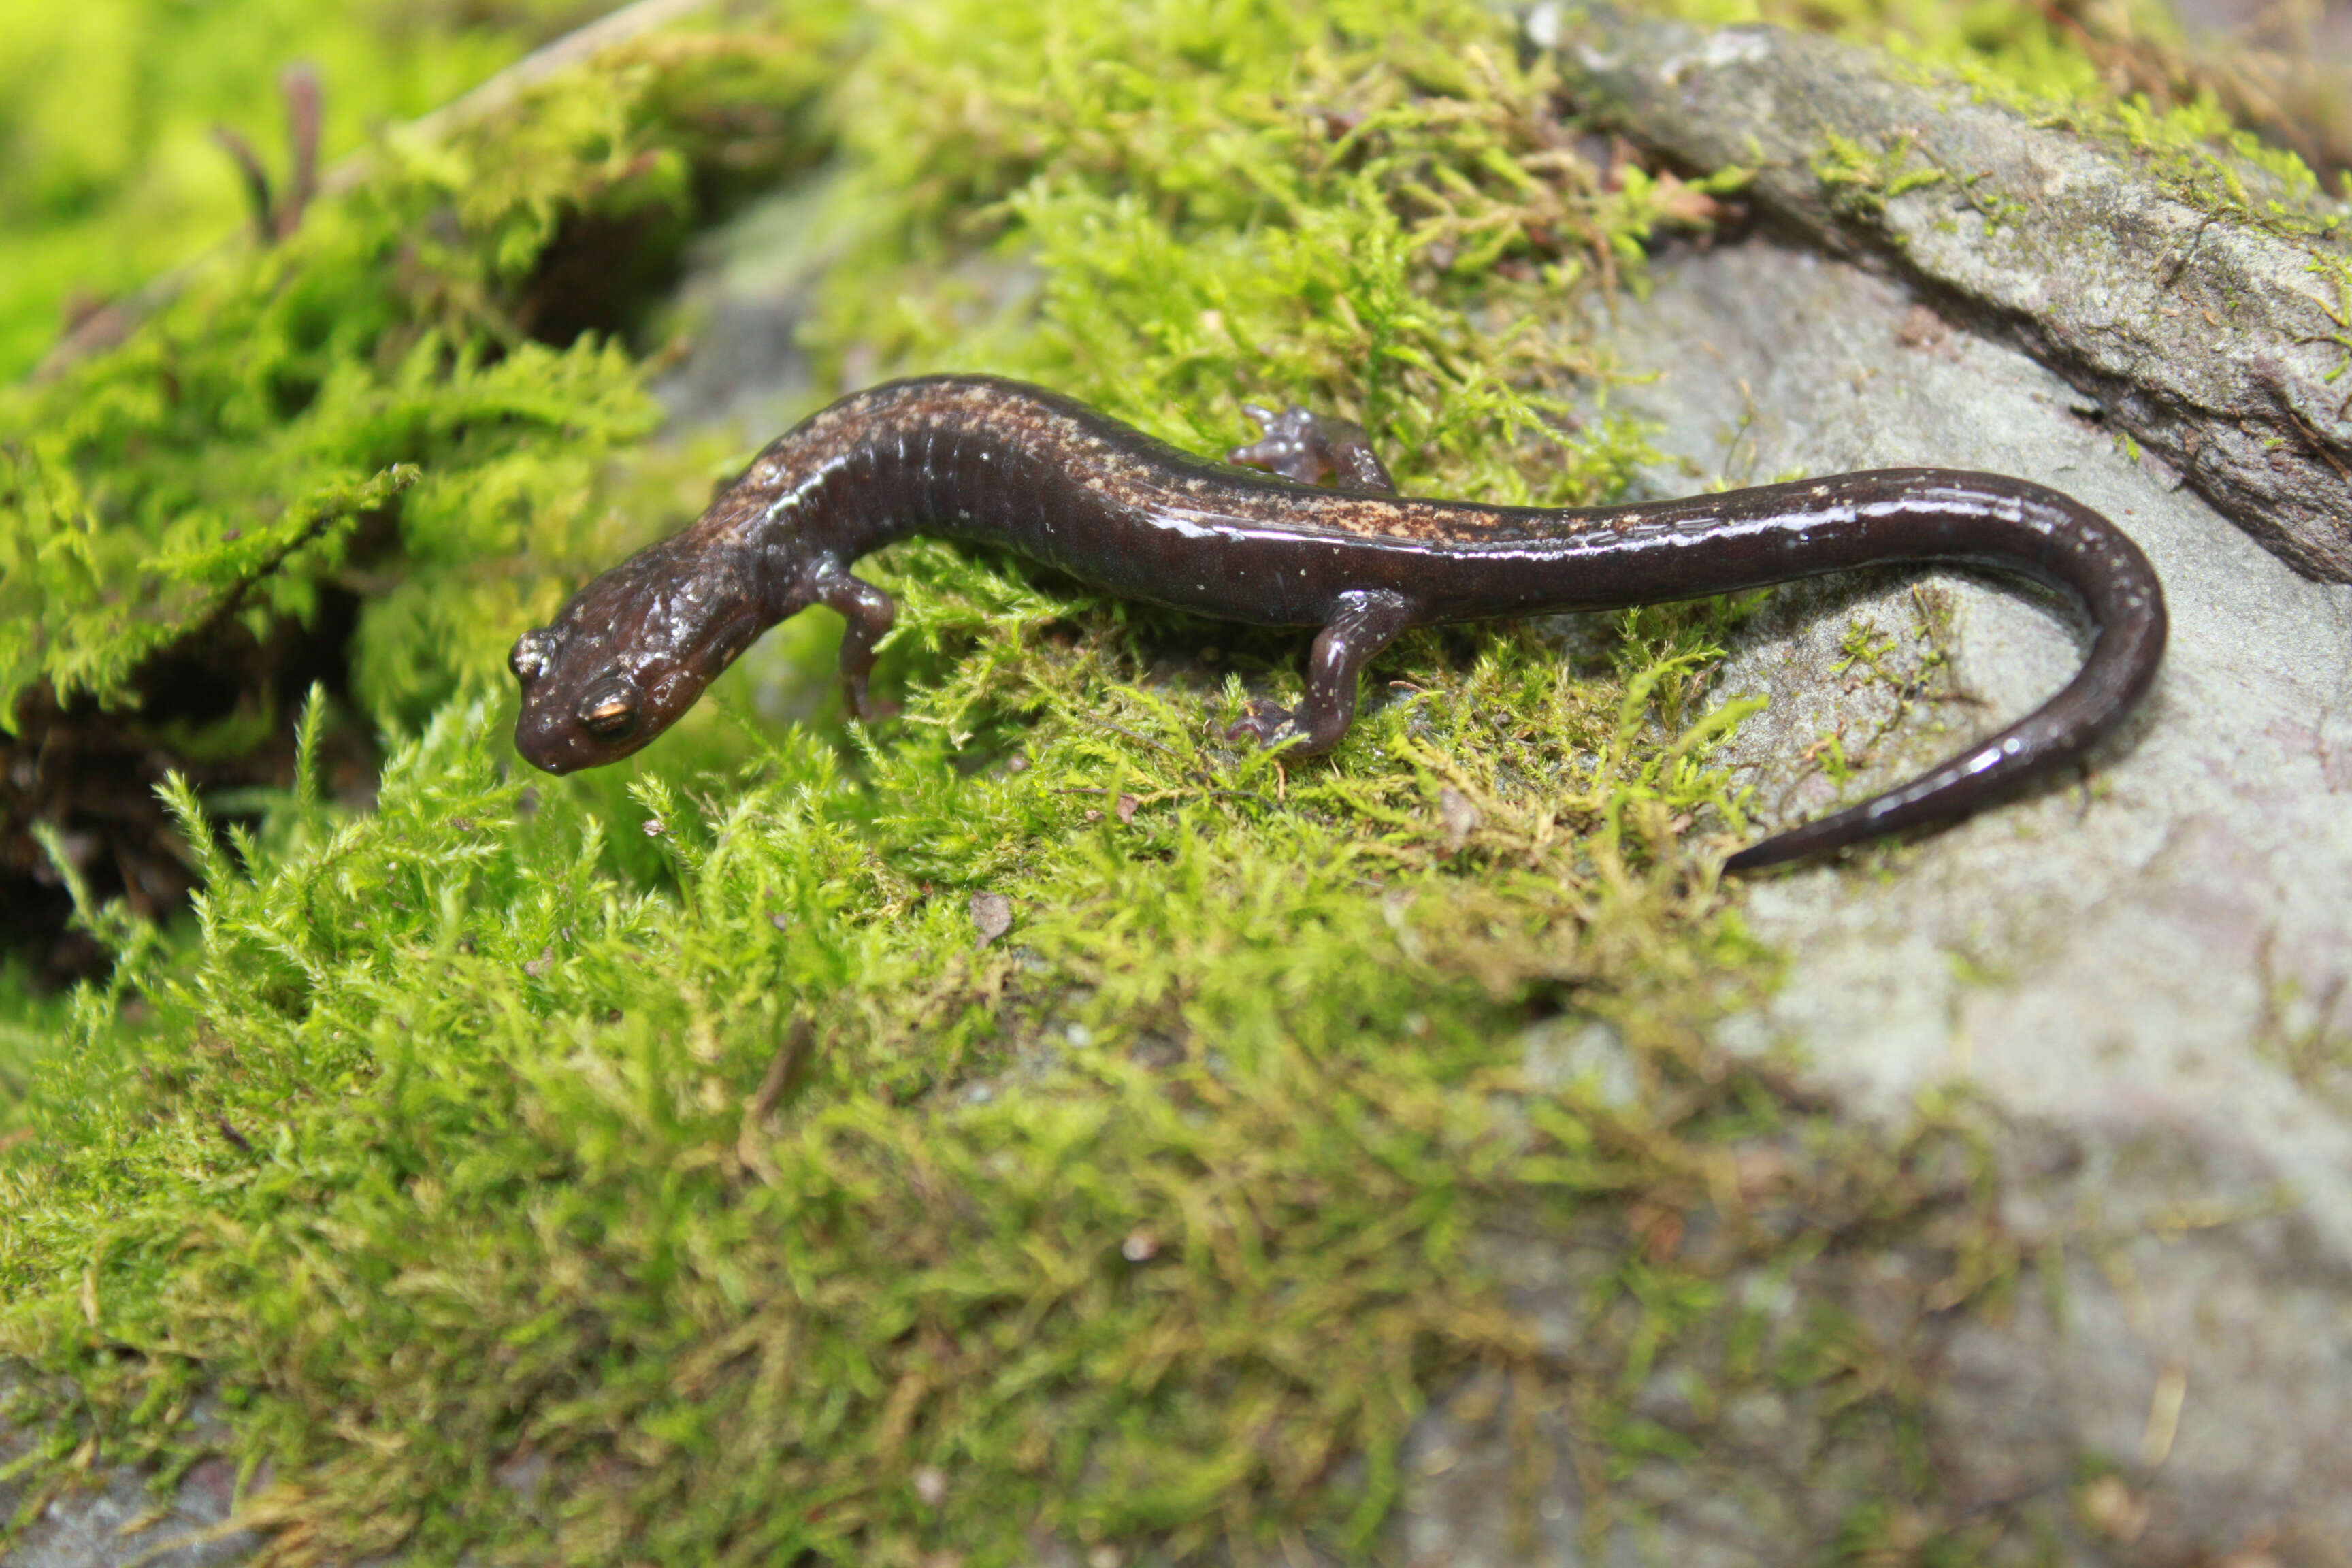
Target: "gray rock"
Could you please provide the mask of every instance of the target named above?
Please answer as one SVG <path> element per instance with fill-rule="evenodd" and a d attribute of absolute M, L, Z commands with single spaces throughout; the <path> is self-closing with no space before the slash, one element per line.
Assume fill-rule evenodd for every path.
<path fill-rule="evenodd" d="M 814 384 L 814 367 L 796 339 L 814 290 L 850 237 L 820 221 L 832 194 L 832 181 L 822 178 L 797 182 L 765 198 L 698 240 L 689 257 L 688 276 L 667 316 L 668 331 L 688 346 L 652 384 L 674 429 L 721 429 L 748 445 L 762 444 L 782 430 L 785 416 L 805 406 Z"/>
<path fill-rule="evenodd" d="M 46 1501 L 26 1531 L 10 1545 L 5 1559 L 8 1568 L 213 1568 L 247 1560 L 261 1543 L 257 1533 L 222 1529 L 234 1500 L 236 1471 L 226 1459 L 209 1458 L 193 1466 L 171 1492 L 159 1495 L 145 1474 L 131 1466 L 99 1466 L 80 1486 L 58 1491 Z M 0 1416 L 0 1473 L 31 1448 L 37 1435 Z M 12 1517 L 28 1500 L 28 1482 L 0 1479 L 0 1521 Z M 17 1386 L 8 1375 L 0 1373 L 0 1409 L 5 1407 Z M 201 1411 L 196 1418 L 199 1430 L 219 1431 L 218 1418 Z"/>
<path fill-rule="evenodd" d="M 1652 300 L 1622 310 L 1628 361 L 1664 367 L 1645 395 L 1664 420 L 1667 443 L 1714 473 L 1728 463 L 1742 477 L 1927 462 L 2005 470 L 2054 484 L 2120 521 L 2146 547 L 2164 580 L 2174 625 L 2165 671 L 2145 713 L 2084 781 L 2000 809 L 1914 845 L 1873 852 L 1856 870 L 1817 868 L 1756 884 L 1747 905 L 1759 929 L 1790 944 L 1799 967 L 1759 1032 L 1806 1041 L 1856 1102 L 1886 1109 L 1955 1072 L 2000 1085 L 2017 1111 L 2196 1122 L 2224 1142 L 2249 1142 L 2298 1184 L 2336 1175 L 2352 1154 L 2340 1094 L 2352 1066 L 2352 592 L 2301 578 L 2225 527 L 2209 508 L 2072 414 L 2065 387 L 2021 356 L 1963 334 L 1922 334 L 1916 309 L 1895 287 L 1842 264 L 1759 245 L 1724 249 L 1668 267 Z M 1717 689 L 1771 698 L 1732 743 L 1769 825 L 1815 810 L 1832 795 L 1800 754 L 1843 720 L 1853 735 L 1890 704 L 1885 687 L 1834 668 L 1856 622 L 1878 627 L 1903 657 L 1921 649 L 1914 584 L 1830 583 L 1788 590 L 1732 653 Z M 1940 572 L 1917 579 L 1951 607 L 1948 641 L 1960 700 L 1933 706 L 1947 733 L 1916 735 L 1855 775 L 1853 797 L 2017 715 L 2063 683 L 2080 654 L 2064 621 L 2005 584 Z M 2314 1213 L 2338 1248 L 2352 1248 L 2352 1189 Z M 1861 1038 L 1873 1049 L 1847 1063 L 1829 1054 Z M 2223 1107 L 2222 1089 L 2255 1097 Z"/>
<path fill-rule="evenodd" d="M 2145 545 L 2165 580 L 2175 626 L 2168 668 L 2144 718 L 2075 782 L 1918 842 L 1759 882 L 1745 896 L 1748 920 L 1792 960 L 1777 995 L 1723 1031 L 1735 1047 L 1798 1047 L 1811 1086 L 1862 1120 L 1906 1125 L 1923 1096 L 1960 1083 L 1993 1120 L 2003 1226 L 2042 1271 L 2006 1318 L 1927 1314 L 1912 1325 L 1944 1522 L 2013 1513 L 2079 1563 L 2340 1563 L 2352 1519 L 2352 590 L 2299 578 L 2150 461 L 2132 462 L 2059 379 L 2013 351 L 1942 326 L 1898 287 L 1846 264 L 1755 243 L 1668 262 L 1648 300 L 1619 305 L 1620 352 L 1664 376 L 1639 393 L 1685 463 L 1656 489 L 1913 463 L 1996 468 L 2051 483 L 2116 517 Z M 1717 690 L 1771 699 L 1730 747 L 1771 827 L 1840 798 L 1805 752 L 1827 732 L 1878 736 L 1842 793 L 1853 799 L 2004 722 L 2062 685 L 2080 654 L 2063 616 L 1991 579 L 1940 573 L 1802 584 L 1780 592 L 1734 647 Z M 1530 1557 L 1465 1521 L 1502 1518 L 1494 1450 L 1434 1412 L 1420 1442 L 1449 1444 L 1461 1461 L 1415 1477 L 1401 1532 L 1409 1555 L 1454 1542 L 1461 1563 L 1614 1562 L 1643 1540 L 1658 1562 L 1810 1563 L 1834 1542 L 1841 1501 L 1871 1495 L 1870 1456 L 1823 1454 L 1827 1430 L 1801 1394 L 1751 1397 L 1709 1429 L 1705 1461 L 1615 1489 L 1640 1505 L 1591 1559 L 1575 1487 L 1551 1489 L 1559 1517 Z M 1801 1269 L 1788 1287 L 1809 1300 L 1900 1299 L 1901 1252 L 1876 1279 L 1858 1263 Z M 1503 1265 L 1538 1322 L 1557 1310 L 1549 1245 L 1516 1242 Z M 1860 629 L 1881 647 L 1887 679 L 1837 668 Z M 1674 1426 L 1673 1367 L 1663 1365 L 1636 1406 Z M 1949 669 L 1929 664 L 1917 590 L 1924 591 Z"/>

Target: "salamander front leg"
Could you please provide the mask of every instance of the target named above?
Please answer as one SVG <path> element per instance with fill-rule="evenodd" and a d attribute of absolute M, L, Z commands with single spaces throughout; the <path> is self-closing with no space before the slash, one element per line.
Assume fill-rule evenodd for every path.
<path fill-rule="evenodd" d="M 895 622 L 895 604 L 886 593 L 845 572 L 831 572 L 816 582 L 815 600 L 842 615 L 847 623 L 841 647 L 840 658 L 846 703 L 852 716 L 865 722 L 887 716 L 893 710 L 889 704 L 876 705 L 869 698 L 868 682 L 877 659 L 877 646 Z"/>
<path fill-rule="evenodd" d="M 1337 614 L 1315 639 L 1308 660 L 1306 697 L 1295 710 L 1265 704 L 1254 705 L 1250 714 L 1227 728 L 1228 738 L 1250 737 L 1265 746 L 1286 745 L 1293 755 L 1310 757 L 1327 753 L 1339 743 L 1352 724 L 1358 703 L 1358 678 L 1364 666 L 1412 624 L 1416 605 L 1402 595 L 1386 590 L 1349 593 L 1340 598 Z"/>
<path fill-rule="evenodd" d="M 1362 493 L 1396 494 L 1396 485 L 1360 425 L 1336 416 L 1319 415 L 1294 403 L 1278 414 L 1255 405 L 1244 405 L 1244 410 L 1265 432 L 1259 442 L 1228 450 L 1227 462 L 1262 469 L 1303 482 Z"/>

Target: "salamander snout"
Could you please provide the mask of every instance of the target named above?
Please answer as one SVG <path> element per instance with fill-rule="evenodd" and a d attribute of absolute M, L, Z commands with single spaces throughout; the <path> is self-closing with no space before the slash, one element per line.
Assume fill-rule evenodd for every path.
<path fill-rule="evenodd" d="M 535 767 L 559 774 L 619 761 L 655 740 L 695 703 L 708 685 L 776 617 L 760 590 L 759 562 L 743 552 L 699 545 L 691 532 L 650 546 L 582 588 L 548 626 L 526 631 L 514 643 L 509 660 L 522 697 L 514 739 L 518 752 Z"/>
<path fill-rule="evenodd" d="M 510 652 L 509 663 L 520 689 L 521 705 L 515 733 L 516 748 L 525 759 L 544 771 L 561 774 L 612 759 L 611 742 L 621 740 L 634 724 L 639 702 L 634 690 L 609 678 L 593 682 L 588 691 L 580 690 L 577 677 L 566 678 L 563 657 L 567 640 L 557 627 L 541 627 L 522 633 Z"/>
<path fill-rule="evenodd" d="M 515 643 L 508 662 L 520 687 L 522 701 L 515 735 L 518 751 L 530 763 L 547 772 L 563 773 L 617 759 L 652 737 L 642 723 L 647 699 L 629 672 L 613 667 L 595 673 L 600 650 L 589 646 L 577 650 L 590 669 L 584 683 L 577 673 L 567 676 L 565 654 L 570 642 L 559 627 L 542 627 L 525 632 Z"/>

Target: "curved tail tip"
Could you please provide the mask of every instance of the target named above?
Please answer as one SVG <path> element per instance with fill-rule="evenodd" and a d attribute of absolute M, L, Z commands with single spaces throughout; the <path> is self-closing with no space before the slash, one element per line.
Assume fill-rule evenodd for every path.
<path fill-rule="evenodd" d="M 1852 847 L 1917 828 L 1949 825 L 1973 813 L 1967 808 L 1933 815 L 1886 809 L 1901 798 L 1891 794 L 1779 832 L 1728 856 L 1722 863 L 1723 875 L 1745 875 L 1799 861 L 1825 858 Z"/>
<path fill-rule="evenodd" d="M 1728 856 L 1722 864 L 1723 875 L 1745 875 L 1805 858 L 1813 851 L 1801 843 L 1791 844 L 1790 840 L 1800 837 L 1799 833 L 1785 833 L 1773 836 Z M 1834 846 L 1820 846 L 1824 851 Z"/>

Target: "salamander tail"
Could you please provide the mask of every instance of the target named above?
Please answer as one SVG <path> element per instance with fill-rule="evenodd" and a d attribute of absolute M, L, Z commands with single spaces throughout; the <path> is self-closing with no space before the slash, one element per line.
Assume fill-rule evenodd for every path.
<path fill-rule="evenodd" d="M 1952 559 L 2026 573 L 2066 591 L 2088 610 L 2093 639 L 2086 662 L 2067 687 L 2029 716 L 1908 784 L 1740 850 L 1723 863 L 1726 873 L 1741 874 L 1829 853 L 1873 837 L 1923 826 L 1956 822 L 2011 796 L 2082 756 L 2125 721 L 2153 684 L 2165 649 L 2168 624 L 2161 586 L 2152 566 L 2136 544 L 2105 519 L 2055 492 L 2002 517 L 1973 517 L 1966 543 L 1950 551 L 1923 552 L 1913 559 Z M 1932 498 L 1932 487 L 1922 486 L 1922 500 Z"/>

